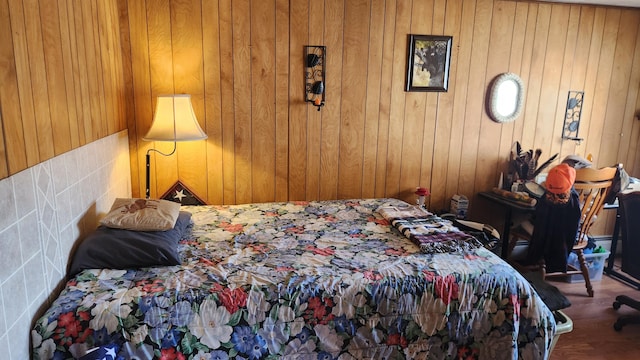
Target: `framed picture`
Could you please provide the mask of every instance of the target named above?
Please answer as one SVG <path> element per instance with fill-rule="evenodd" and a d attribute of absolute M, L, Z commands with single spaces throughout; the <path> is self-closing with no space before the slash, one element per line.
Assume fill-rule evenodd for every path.
<path fill-rule="evenodd" d="M 411 34 L 408 37 L 408 46 L 406 86 L 405 91 L 447 91 L 452 41 L 452 36 L 415 35 Z"/>

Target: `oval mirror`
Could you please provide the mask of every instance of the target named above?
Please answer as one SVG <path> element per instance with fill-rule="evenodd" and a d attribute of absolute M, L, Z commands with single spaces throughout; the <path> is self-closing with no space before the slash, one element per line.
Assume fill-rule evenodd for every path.
<path fill-rule="evenodd" d="M 511 73 L 505 73 L 498 76 L 494 81 L 490 89 L 488 96 L 488 112 L 490 117 L 495 121 L 501 123 L 514 121 L 519 116 L 523 106 L 524 93 L 524 89 L 522 81 L 518 75 Z"/>

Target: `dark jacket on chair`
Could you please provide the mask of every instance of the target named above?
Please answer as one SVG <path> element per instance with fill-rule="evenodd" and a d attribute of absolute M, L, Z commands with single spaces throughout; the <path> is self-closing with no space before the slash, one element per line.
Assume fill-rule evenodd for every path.
<path fill-rule="evenodd" d="M 546 196 L 542 196 L 539 200 L 536 206 L 534 224 L 534 228 L 527 255 L 527 263 L 532 264 L 544 259 L 547 272 L 567 271 L 567 260 L 569 253 L 572 249 L 576 239 L 580 217 L 580 206 L 577 192 L 572 189 L 567 203 L 563 204 L 554 203 L 549 201 Z"/>

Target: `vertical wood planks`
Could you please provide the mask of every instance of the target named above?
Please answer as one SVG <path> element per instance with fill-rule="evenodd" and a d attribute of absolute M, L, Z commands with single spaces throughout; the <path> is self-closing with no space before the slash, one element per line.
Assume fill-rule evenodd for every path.
<path fill-rule="evenodd" d="M 236 164 L 235 148 L 234 105 L 234 70 L 233 61 L 229 61 L 233 58 L 233 37 L 231 5 L 231 0 L 220 0 L 219 5 L 219 15 L 221 67 L 220 77 L 221 89 L 222 119 L 222 142 L 223 156 L 222 160 L 223 192 L 224 204 L 232 204 L 236 203 L 236 187 L 235 183 L 236 173 L 235 162 Z"/>
<path fill-rule="evenodd" d="M 406 95 L 404 91 L 406 70 L 407 36 L 410 32 L 410 22 L 406 20 L 411 18 L 412 2 L 404 0 L 400 0 L 396 1 L 395 32 L 392 39 L 394 46 L 393 50 L 390 92 L 391 100 L 389 114 L 388 149 L 387 147 L 385 182 L 385 195 L 395 197 L 399 196 L 400 190 L 400 180 L 402 164 L 403 131 L 404 129 Z M 417 159 L 412 159 L 409 161 L 414 161 Z"/>
<path fill-rule="evenodd" d="M 524 56 L 523 51 L 526 27 L 515 26 L 515 24 L 526 24 L 528 12 L 527 6 L 521 6 L 523 3 L 514 3 L 513 7 L 509 7 L 507 12 L 512 14 L 513 21 L 507 19 L 512 33 L 510 44 L 507 72 L 511 72 L 519 75 L 523 81 L 526 90 L 525 77 L 521 70 L 521 64 Z M 514 133 L 521 134 L 522 121 L 518 120 L 503 124 L 500 131 L 500 138 L 499 145 L 497 149 L 496 178 L 499 179 L 500 173 L 505 174 L 508 169 L 508 163 L 510 151 L 514 142 L 520 138 L 514 138 Z M 493 185 L 497 185 L 497 180 Z"/>
<path fill-rule="evenodd" d="M 289 24 L 289 4 L 288 0 L 276 0 L 275 49 L 276 54 L 275 73 L 275 129 L 276 133 L 275 146 L 276 151 L 275 158 L 276 165 L 275 172 L 275 201 L 284 201 L 288 199 L 289 189 L 288 167 L 289 117 L 288 107 L 289 101 L 288 82 L 290 67 L 288 51 L 289 49 L 289 38 L 288 34 Z"/>
<path fill-rule="evenodd" d="M 149 42 L 149 59 L 152 108 L 155 112 L 155 107 L 158 95 L 172 94 L 176 93 L 173 57 L 174 52 L 172 40 L 171 0 L 147 0 L 146 5 L 147 27 Z M 151 172 L 152 184 L 155 180 L 155 186 L 152 185 L 151 197 L 159 197 L 179 179 L 178 172 L 178 155 L 164 156 L 152 151 L 151 162 Z M 155 141 L 152 146 L 163 153 L 168 155 L 174 148 L 174 143 Z M 146 134 L 147 128 L 142 135 Z M 176 48 L 175 52 L 180 51 Z"/>
<path fill-rule="evenodd" d="M 116 83 L 116 90 L 121 97 L 124 97 L 123 102 L 118 104 L 122 112 L 120 121 L 122 128 L 128 129 L 129 157 L 132 193 L 139 194 L 144 194 L 144 186 L 142 182 L 144 177 L 140 170 L 146 164 L 138 162 L 138 158 L 142 152 L 138 143 L 138 133 L 136 124 L 134 92 L 134 81 L 131 43 L 131 35 L 129 29 L 128 0 L 117 0 L 117 8 L 114 10 L 118 25 L 118 30 L 114 36 L 117 37 L 121 47 L 122 79 Z M 114 58 L 114 64 L 119 62 L 119 58 Z M 126 87 L 122 84 L 128 84 Z"/>
<path fill-rule="evenodd" d="M 84 48 L 84 31 L 82 28 L 82 19 L 80 6 L 73 0 L 67 0 L 67 8 L 71 46 L 72 63 L 74 74 L 74 86 L 76 93 L 76 106 L 78 118 L 78 123 L 79 143 L 83 145 L 91 141 L 91 126 L 90 122 L 91 116 L 91 106 L 89 100 L 89 95 L 86 74 L 87 74 Z"/>
<path fill-rule="evenodd" d="M 84 48 L 84 52 L 78 55 L 85 58 L 85 70 L 83 78 L 86 84 L 87 92 L 86 100 L 90 106 L 90 118 L 84 119 L 87 142 L 91 142 L 99 139 L 102 132 L 102 125 L 101 118 L 103 109 L 102 108 L 100 99 L 101 93 L 100 89 L 101 85 L 98 80 L 98 70 L 96 60 L 96 52 L 93 45 L 95 44 L 94 33 L 94 18 L 92 10 L 93 1 L 81 1 L 74 6 L 80 9 L 81 18 L 78 19 L 81 27 L 79 30 L 83 32 Z"/>
<path fill-rule="evenodd" d="M 416 92 L 405 92 L 405 102 L 404 107 L 405 119 L 402 131 L 401 156 L 402 161 L 399 171 L 399 178 L 400 196 L 414 198 L 413 193 L 418 185 L 432 188 L 430 180 L 434 174 L 430 170 L 423 179 L 420 175 L 420 170 L 424 164 L 427 169 L 432 169 L 433 157 L 433 147 L 435 140 L 435 133 L 437 108 L 427 105 L 428 99 L 430 105 L 434 105 L 434 101 L 440 96 L 436 93 Z M 434 32 L 434 0 L 427 1 L 414 1 L 407 4 L 411 6 L 410 33 L 418 35 L 425 34 L 441 34 L 442 30 Z M 405 68 L 405 75 L 397 80 L 402 80 L 401 86 L 405 86 L 406 71 L 410 70 Z M 406 63 L 408 54 L 401 57 Z M 408 48 L 407 39 L 402 40 Z M 421 179 L 416 182 L 416 178 Z M 428 199 L 432 200 L 433 196 Z"/>
<path fill-rule="evenodd" d="M 11 38 L 10 13 L 9 5 L 6 0 L 0 0 L 0 7 L 0 110 L 3 112 L 0 115 L 0 125 L 2 125 L 2 147 L 0 163 L 0 175 L 6 177 L 10 174 L 27 167 L 27 158 L 24 135 L 21 120 L 20 103 L 18 97 L 18 92 L 19 86 L 18 82 L 16 65 L 13 60 L 14 58 L 13 42 Z"/>
<path fill-rule="evenodd" d="M 153 143 L 141 140 L 151 126 L 153 110 L 152 106 L 149 55 L 149 41 L 147 29 L 146 6 L 146 1 L 127 1 L 128 19 L 137 19 L 137 21 L 128 21 L 130 38 L 132 84 L 134 96 L 134 126 L 129 128 L 129 137 L 134 139 L 136 147 L 129 150 L 136 152 L 130 158 L 136 158 L 138 185 L 131 188 L 138 188 L 140 197 L 145 195 L 146 168 L 145 157 L 148 150 L 152 148 Z M 153 194 L 156 190 L 156 176 L 150 176 L 150 187 Z"/>
<path fill-rule="evenodd" d="M 541 89 L 538 114 L 538 119 L 544 119 L 544 122 L 538 121 L 536 123 L 535 135 L 531 144 L 526 145 L 528 150 L 530 147 L 541 148 L 544 154 L 551 154 L 557 152 L 561 140 L 559 135 L 564 116 L 557 114 L 558 103 L 566 104 L 566 100 L 558 96 L 563 73 L 563 67 L 557 64 L 563 64 L 568 31 L 569 11 L 570 7 L 566 5 L 556 6 L 551 8 L 550 20 L 548 30 L 549 35 L 547 40 L 545 56 L 543 66 L 543 79 L 541 83 Z M 566 71 L 571 72 L 570 64 Z"/>
<path fill-rule="evenodd" d="M 307 146 L 307 116 L 308 106 L 304 101 L 304 87 L 303 48 L 307 43 L 309 34 L 308 23 L 308 3 L 301 1 L 290 2 L 289 64 L 290 62 L 289 87 L 289 131 L 288 135 L 289 143 L 289 165 L 288 174 L 289 180 L 288 185 L 289 200 L 302 200 L 306 198 Z M 331 81 L 331 77 L 327 81 Z"/>
<path fill-rule="evenodd" d="M 362 55 L 368 53 L 369 35 L 369 17 L 362 16 L 363 13 L 369 14 L 370 10 L 366 0 L 345 2 L 344 36 L 342 87 L 340 130 L 340 149 L 338 165 L 338 190 L 337 194 L 339 198 L 358 198 L 362 196 L 363 140 L 364 132 L 367 64 Z"/>
<path fill-rule="evenodd" d="M 619 9 L 607 9 L 605 18 L 600 56 L 599 57 L 594 96 L 593 108 L 591 114 L 590 124 L 586 147 L 588 153 L 594 154 L 594 165 L 599 167 L 612 165 L 605 163 L 601 153 L 602 150 L 609 147 L 610 142 L 604 142 L 611 139 L 609 136 L 605 137 L 606 132 L 605 128 L 611 128 L 615 126 L 605 122 L 607 109 L 607 103 L 609 98 L 608 94 L 610 90 L 614 68 L 614 58 L 621 14 Z"/>
<path fill-rule="evenodd" d="M 495 2 L 492 10 L 489 49 L 485 81 L 488 83 L 498 75 L 505 72 L 501 69 L 508 69 L 513 31 L 513 21 L 515 13 L 515 4 L 508 2 Z M 477 169 L 474 185 L 476 189 L 487 189 L 496 186 L 500 170 L 499 142 L 503 128 L 511 125 L 500 124 L 489 119 L 485 110 L 482 115 L 479 139 Z M 485 100 L 487 95 L 485 90 Z"/>
<path fill-rule="evenodd" d="M 234 80 L 233 95 L 234 124 L 235 132 L 235 166 L 236 176 L 235 180 L 236 198 L 237 203 L 247 203 L 252 201 L 252 143 L 254 136 L 252 132 L 252 102 L 254 101 L 251 90 L 252 79 L 251 74 L 251 57 L 252 53 L 251 36 L 251 0 L 233 0 L 232 5 L 232 38 L 233 54 L 232 58 L 234 70 L 233 75 Z"/>
<path fill-rule="evenodd" d="M 275 201 L 276 138 L 275 105 L 275 91 L 276 35 L 275 0 L 266 1 L 251 1 L 251 84 L 252 100 L 251 107 L 252 121 L 251 132 L 254 137 L 251 143 L 251 174 L 252 178 L 251 201 L 258 202 Z"/>
<path fill-rule="evenodd" d="M 387 172 L 387 156 L 389 147 L 396 145 L 390 144 L 389 131 L 391 125 L 391 89 L 393 85 L 392 78 L 394 62 L 394 55 L 401 56 L 394 53 L 395 41 L 395 30 L 397 5 L 395 0 L 387 0 L 385 6 L 385 14 L 383 42 L 380 95 L 380 110 L 378 128 L 378 135 L 376 159 L 375 188 L 374 197 L 386 197 L 387 180 L 386 176 Z"/>
<path fill-rule="evenodd" d="M 623 24 L 638 23 L 638 14 L 625 12 L 621 14 L 618 28 L 613 66 L 615 70 L 612 74 L 609 89 L 607 103 L 607 109 L 605 117 L 605 124 L 602 135 L 602 142 L 608 144 L 618 144 L 618 146 L 605 146 L 601 147 L 598 163 L 603 166 L 610 166 L 619 162 L 626 158 L 626 152 L 629 147 L 628 134 L 625 134 L 625 124 L 629 124 L 633 118 L 633 107 L 627 106 L 630 95 L 634 104 L 637 91 L 631 88 L 633 62 L 635 53 L 635 45 L 638 34 L 636 28 L 628 29 Z"/>
<path fill-rule="evenodd" d="M 72 49 L 75 44 L 75 34 L 71 33 L 69 24 L 71 20 L 68 15 L 67 0 L 58 0 L 57 2 L 61 42 L 62 60 L 62 67 L 64 70 L 64 78 L 66 107 L 65 112 L 68 118 L 69 136 L 72 149 L 80 146 L 81 140 L 79 129 L 78 109 L 76 102 L 80 98 L 76 96 L 76 84 L 73 65 L 74 57 L 72 54 Z"/>
<path fill-rule="evenodd" d="M 324 43 L 327 47 L 327 81 L 325 88 L 327 103 L 322 109 L 320 171 L 319 178 L 320 188 L 319 199 L 334 199 L 338 197 L 339 170 L 338 166 L 340 147 L 341 119 L 342 105 L 342 89 L 344 56 L 343 51 L 344 44 L 345 10 L 345 3 L 340 0 L 326 0 L 324 14 Z M 291 117 L 289 122 L 293 125 L 297 121 L 295 117 Z M 311 111 L 315 111 L 308 104 L 303 105 Z"/>
<path fill-rule="evenodd" d="M 449 153 L 447 165 L 447 181 L 445 189 L 445 194 L 455 194 L 458 190 L 458 182 L 460 175 L 463 153 L 458 149 L 462 148 L 465 123 L 466 103 L 468 98 L 475 95 L 469 93 L 467 87 L 458 85 L 454 88 L 453 112 L 452 116 L 451 133 L 449 140 Z M 473 26 L 469 25 L 473 23 L 475 12 L 475 2 L 468 2 L 461 0 L 456 6 L 460 7 L 460 22 L 467 25 L 460 27 L 458 37 L 453 39 L 453 46 L 458 49 L 456 57 L 452 58 L 452 67 L 456 67 L 455 77 L 450 78 L 450 82 L 465 83 L 469 76 L 472 54 L 471 54 L 473 38 Z M 423 172 L 427 173 L 429 169 L 424 169 Z M 421 176 L 421 180 L 425 177 Z"/>
<path fill-rule="evenodd" d="M 580 9 L 576 6 L 571 5 L 567 31 L 567 39 L 565 47 L 562 76 L 558 93 L 559 95 L 556 111 L 556 116 L 555 129 L 561 129 L 561 135 L 564 131 L 564 120 L 565 122 L 567 99 L 562 99 L 561 94 L 568 94 L 569 91 L 580 91 L 578 89 L 582 89 L 582 84 L 574 84 L 576 72 L 573 67 L 575 55 L 579 52 L 575 45 L 578 43 L 579 33 Z M 550 154 L 559 153 L 561 159 L 570 154 L 574 154 L 576 150 L 576 142 L 572 141 L 568 141 L 560 138 L 559 142 L 555 142 L 552 146 Z"/>
<path fill-rule="evenodd" d="M 113 57 L 113 43 L 111 40 L 111 31 L 116 25 L 111 22 L 111 13 L 105 7 L 106 3 L 102 1 L 97 1 L 96 6 L 97 22 L 96 27 L 98 31 L 98 41 L 100 45 L 97 62 L 102 67 L 102 88 L 103 94 L 101 103 L 104 109 L 103 117 L 104 123 L 102 129 L 108 134 L 115 132 L 118 124 L 115 113 L 119 111 L 117 102 L 115 103 L 114 83 L 116 79 L 115 70 L 110 62 Z"/>
<path fill-rule="evenodd" d="M 372 0 L 370 9 L 371 17 L 369 24 L 369 46 L 367 62 L 367 68 L 365 117 L 363 145 L 364 153 L 362 167 L 362 197 L 369 198 L 375 197 L 377 154 L 379 150 L 377 145 L 384 146 L 378 142 L 380 123 L 380 109 L 383 95 L 381 91 L 384 38 L 384 32 L 386 27 L 385 20 L 385 1 L 381 0 Z"/>
<path fill-rule="evenodd" d="M 321 147 L 322 137 L 321 130 L 323 119 L 323 115 L 322 111 L 312 111 L 316 109 L 307 103 L 307 143 L 306 180 L 305 199 L 318 200 L 320 188 L 321 168 Z M 315 46 L 323 44 L 325 7 L 324 1 L 309 1 L 309 14 L 308 18 L 309 36 L 306 45 L 310 45 Z M 304 57 L 302 61 L 304 64 Z"/>
<path fill-rule="evenodd" d="M 490 29 L 493 1 L 476 1 L 473 37 L 472 43 L 466 46 L 471 46 L 472 56 L 472 64 L 467 82 L 468 92 L 475 94 L 467 97 L 465 121 L 461 151 L 463 155 L 461 163 L 457 194 L 462 194 L 468 197 L 481 189 L 475 188 L 476 171 L 487 171 L 477 167 L 478 157 L 478 148 L 481 123 L 488 120 L 484 108 L 484 96 L 488 83 L 485 79 L 490 38 Z"/>
<path fill-rule="evenodd" d="M 455 95 L 458 89 L 458 83 L 451 80 L 457 78 L 458 67 L 450 65 L 449 74 L 449 87 L 447 92 L 438 93 L 436 114 L 437 118 L 433 140 L 433 162 L 431 174 L 431 187 L 439 190 L 432 194 L 429 205 L 432 209 L 444 210 L 448 208 L 450 203 L 450 197 L 446 192 L 447 183 L 451 180 L 448 176 L 450 157 L 455 158 L 455 152 L 450 152 L 450 144 L 453 139 L 461 137 L 459 133 L 453 133 L 455 120 L 453 116 L 455 108 Z M 432 34 L 453 36 L 451 56 L 452 61 L 458 58 L 460 48 L 456 42 L 460 38 L 462 7 L 461 3 L 453 1 L 434 1 L 435 13 Z M 422 173 L 420 177 L 426 177 L 427 173 Z"/>
<path fill-rule="evenodd" d="M 0 106 L 4 140 L 1 146 L 0 177 L 8 176 L 97 139 L 125 129 L 123 87 L 122 54 L 119 41 L 120 31 L 117 16 L 117 1 L 39 0 L 3 0 L 1 4 L 2 12 L 3 39 L 0 48 L 2 66 L 0 88 Z"/>
<path fill-rule="evenodd" d="M 54 152 L 57 156 L 71 149 L 71 137 L 67 104 L 67 97 L 65 85 L 63 54 L 62 53 L 61 29 L 58 11 L 58 3 L 54 1 L 40 1 L 40 11 L 46 16 L 41 16 L 44 57 L 46 66 L 46 82 L 48 90 L 53 140 Z"/>
<path fill-rule="evenodd" d="M 190 94 L 195 114 L 201 128 L 205 130 L 205 120 L 203 54 L 203 31 L 201 3 L 199 0 L 182 0 L 171 2 L 171 38 L 172 48 L 174 93 L 179 94 Z M 176 157 L 178 172 L 178 178 L 199 197 L 205 200 L 208 196 L 207 192 L 208 182 L 205 176 L 207 163 L 206 150 L 206 141 L 179 142 Z M 167 189 L 162 189 L 163 194 Z"/>
<path fill-rule="evenodd" d="M 91 21 L 90 25 L 92 38 L 92 42 L 89 53 L 93 60 L 93 65 L 95 68 L 96 83 L 95 96 L 99 111 L 98 115 L 94 120 L 94 130 L 97 130 L 95 140 L 99 139 L 105 136 L 109 133 L 109 123 L 107 107 L 105 101 L 105 80 L 106 76 L 103 74 L 104 68 L 101 60 L 102 46 L 103 45 L 100 40 L 100 20 L 97 8 L 97 0 L 93 0 L 88 3 L 90 3 Z"/>
<path fill-rule="evenodd" d="M 586 146 L 589 141 L 590 126 L 592 115 L 592 110 L 595 97 L 595 87 L 598 70 L 599 58 L 599 50 L 602 44 L 602 37 L 606 10 L 601 8 L 592 11 L 590 15 L 590 23 L 584 26 L 590 29 L 590 35 L 589 51 L 586 60 L 586 71 L 584 85 L 585 99 L 583 103 L 582 116 L 580 127 L 580 136 L 586 139 L 580 146 L 580 153 L 587 157 L 590 153 Z"/>
<path fill-rule="evenodd" d="M 144 155 L 150 147 L 169 152 L 173 144 L 145 142 L 141 139 L 151 125 L 156 95 L 170 93 L 191 93 L 198 120 L 209 136 L 207 141 L 179 144 L 177 153 L 168 157 L 153 155 L 152 196 L 159 196 L 178 179 L 210 203 L 242 203 L 259 201 L 329 199 L 352 197 L 397 197 L 413 202 L 415 185 L 428 186 L 432 192 L 430 208 L 445 211 L 453 194 L 470 196 L 473 217 L 474 193 L 493 187 L 507 160 L 512 143 L 517 139 L 527 148 L 543 148 L 543 160 L 554 153 L 594 154 L 597 167 L 621 161 L 633 177 L 640 171 L 638 110 L 640 102 L 640 9 L 493 0 L 330 0 L 308 1 L 270 0 L 137 0 L 0 0 L 2 36 L 0 47 L 0 100 L 3 141 L 0 145 L 0 178 L 12 174 L 59 154 L 128 127 L 130 136 L 134 196 L 144 189 Z M 404 92 L 407 61 L 407 34 L 454 36 L 448 92 Z M 524 80 L 526 96 L 523 114 L 511 124 L 496 124 L 487 117 L 485 103 L 489 81 L 502 72 L 516 72 Z M 327 103 L 319 113 L 304 101 L 304 45 L 327 45 Z M 561 140 L 567 90 L 585 90 L 580 136 L 586 138 L 581 144 Z"/>
<path fill-rule="evenodd" d="M 223 203 L 223 193 L 222 162 L 223 158 L 221 108 L 221 76 L 220 41 L 219 6 L 218 1 L 202 2 L 203 52 L 204 89 L 205 123 L 204 131 L 209 135 L 206 143 L 207 157 L 206 169 L 207 179 L 207 203 L 218 204 Z"/>
<path fill-rule="evenodd" d="M 36 121 L 38 145 L 37 145 L 41 162 L 54 156 L 54 149 L 48 89 L 47 85 L 46 66 L 43 49 L 42 29 L 40 19 L 40 10 L 38 0 L 25 0 L 23 8 L 27 42 L 27 48 L 29 55 L 29 68 L 31 79 L 31 90 L 33 94 Z"/>
<path fill-rule="evenodd" d="M 17 91 L 10 96 L 16 96 L 19 101 L 20 110 L 12 116 L 6 116 L 7 128 L 9 163 L 16 162 L 10 168 L 12 172 L 23 167 L 32 166 L 40 162 L 40 156 L 38 146 L 28 145 L 38 143 L 37 125 L 36 121 L 30 70 L 26 30 L 24 20 L 23 5 L 21 1 L 10 1 L 8 5 L 10 20 L 5 23 L 11 26 L 5 34 L 13 36 L 13 43 L 9 40 L 2 42 L 8 47 L 13 45 L 13 56 L 15 56 L 15 61 L 12 65 L 7 57 L 6 70 L 14 69 L 12 73 L 17 81 Z M 12 104 L 17 106 L 18 102 L 6 99 L 3 106 L 11 108 Z M 17 164 L 22 161 L 20 153 L 26 154 L 26 163 Z M 16 132 L 21 121 L 23 128 Z M 9 78 L 7 84 L 11 84 Z"/>

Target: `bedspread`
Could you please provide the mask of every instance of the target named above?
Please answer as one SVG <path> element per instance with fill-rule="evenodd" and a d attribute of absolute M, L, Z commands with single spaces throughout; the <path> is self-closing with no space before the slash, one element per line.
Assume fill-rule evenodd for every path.
<path fill-rule="evenodd" d="M 498 256 L 483 248 L 461 253 L 426 254 L 392 227 L 376 210 L 380 205 L 401 203 L 393 199 L 364 199 L 358 200 L 182 207 L 192 213 L 193 230 L 180 244 L 181 266 L 121 270 L 99 269 L 83 271 L 69 280 L 64 290 L 32 329 L 33 355 L 35 359 L 67 359 L 81 356 L 91 348 L 103 346 L 122 359 L 361 359 L 529 359 L 546 358 L 555 329 L 554 317 L 526 280 Z"/>

